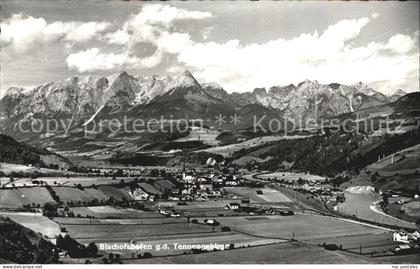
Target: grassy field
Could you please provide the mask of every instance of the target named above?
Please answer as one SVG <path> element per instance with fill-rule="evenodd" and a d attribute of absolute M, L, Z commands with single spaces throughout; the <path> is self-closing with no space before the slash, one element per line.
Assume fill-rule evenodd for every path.
<path fill-rule="evenodd" d="M 420 200 L 418 201 L 413 201 L 403 205 L 402 208 L 406 213 L 407 214 L 414 217 L 420 218 Z"/>
<path fill-rule="evenodd" d="M 256 238 L 245 235 L 232 232 L 215 232 L 217 233 L 196 234 L 184 236 L 162 236 L 157 239 L 136 241 L 136 243 L 140 243 L 146 245 L 150 245 L 151 249 L 146 251 L 153 254 L 153 256 L 160 256 L 182 254 L 190 251 L 177 248 L 175 244 L 182 245 L 193 245 L 198 244 L 203 245 L 218 244 L 226 246 L 233 244 L 236 248 L 244 246 L 253 246 L 277 243 L 279 242 L 283 242 L 283 240 L 269 239 Z M 112 251 L 120 253 L 124 257 L 132 258 L 132 253 L 136 254 L 146 252 L 141 250 L 140 251 L 125 250 L 121 251 Z M 169 247 L 166 249 L 159 249 L 158 246 L 164 246 L 165 244 Z M 114 242 L 104 242 L 103 243 L 113 244 Z M 84 242 L 82 239 L 78 241 Z"/>
<path fill-rule="evenodd" d="M 18 164 L 6 163 L 0 163 L 0 172 L 4 173 L 6 175 L 10 175 L 11 173 L 18 172 L 22 172 L 31 173 L 35 172 L 44 173 L 52 173 L 62 175 L 63 173 L 62 171 L 58 170 L 43 168 L 38 168 L 30 166 Z"/>
<path fill-rule="evenodd" d="M 273 189 L 267 188 L 259 188 L 237 187 L 225 187 L 226 191 L 240 196 L 249 198 L 250 202 L 253 203 L 288 203 L 293 201 L 278 191 Z M 257 194 L 257 191 L 262 191 L 262 194 Z"/>
<path fill-rule="evenodd" d="M 76 224 L 85 225 L 89 224 L 102 225 L 157 225 L 175 223 L 187 223 L 187 220 L 183 218 L 172 218 L 160 217 L 158 218 L 147 218 L 125 219 L 99 219 L 77 218 L 54 218 L 54 221 L 60 224 L 65 225 L 73 224 L 78 225 Z"/>
<path fill-rule="evenodd" d="M 129 200 L 133 200 L 133 199 L 128 193 L 126 190 L 110 186 L 99 186 L 98 189 L 99 190 L 104 193 L 107 197 L 112 197 L 115 199 L 120 200 L 124 199 Z"/>
<path fill-rule="evenodd" d="M 233 228 L 236 230 L 252 234 L 258 236 L 262 236 L 276 238 L 290 239 L 294 236 L 295 239 L 302 240 L 309 240 L 330 238 L 334 238 L 339 236 L 360 235 L 380 233 L 382 230 L 342 220 L 317 215 L 303 214 L 300 213 L 292 216 L 259 216 L 235 217 L 215 218 L 222 224 Z"/>
<path fill-rule="evenodd" d="M 61 201 L 66 202 L 71 201 L 75 202 L 76 201 L 88 202 L 96 199 L 100 201 L 104 199 L 108 199 L 112 197 L 116 200 L 121 200 L 123 199 L 132 200 L 132 198 L 125 190 L 110 186 L 100 186 L 96 188 L 84 188 L 84 190 L 80 190 L 79 188 L 73 187 L 68 187 L 62 186 L 64 187 L 53 187 L 53 189 L 59 197 Z"/>
<path fill-rule="evenodd" d="M 402 244 L 398 242 L 392 241 L 392 232 L 383 232 L 383 233 L 360 235 L 346 236 L 341 236 L 332 238 L 313 240 L 309 242 L 316 244 L 324 244 L 322 243 L 331 244 L 335 244 L 339 247 L 341 245 L 343 249 L 353 252 L 357 253 L 366 254 L 370 254 L 374 253 L 381 254 L 389 253 L 391 251 L 397 246 Z"/>
<path fill-rule="evenodd" d="M 47 189 L 43 187 L 32 187 L 30 188 L 6 189 L 0 189 L 0 208 L 19 208 L 26 204 L 31 204 L 33 203 L 38 204 L 51 203 L 55 203 L 54 199 L 51 196 Z"/>
<path fill-rule="evenodd" d="M 418 201 L 408 202 L 407 203 L 402 205 L 394 203 L 390 203 L 385 209 L 386 213 L 387 214 L 400 219 L 415 223 L 416 222 L 420 219 L 420 202 Z"/>
<path fill-rule="evenodd" d="M 236 249 L 232 250 L 206 253 L 197 255 L 187 255 L 146 259 L 134 260 L 130 260 L 130 263 L 150 263 L 157 264 L 161 263 L 182 264 L 245 264 L 243 263 L 272 264 L 337 264 L 358 263 L 356 264 L 368 263 L 368 260 L 364 257 L 356 255 L 350 255 L 346 253 L 327 251 L 322 248 L 314 246 L 310 246 L 297 242 L 291 242 L 289 243 L 283 243 L 247 248 Z"/>
<path fill-rule="evenodd" d="M 53 239 L 61 233 L 59 225 L 53 221 L 46 217 L 39 214 L 30 213 L 24 212 L 0 212 L 0 216 L 7 217 L 16 222 L 34 231 L 42 234 L 48 238 Z"/>
<path fill-rule="evenodd" d="M 178 142 L 197 141 L 201 141 L 205 144 L 210 145 L 212 146 L 217 145 L 221 142 L 216 139 L 220 132 L 221 131 L 215 130 L 197 128 L 192 130 L 191 130 L 189 134 L 187 136 L 174 140 L 174 142 Z"/>
<path fill-rule="evenodd" d="M 108 218 L 129 219 L 136 218 L 140 219 L 147 218 L 163 218 L 165 217 L 155 212 L 137 210 L 135 209 L 124 208 L 120 208 L 109 206 L 94 206 L 92 207 L 72 207 L 71 210 L 76 215 L 80 214 L 82 216 L 93 216 L 97 218 Z"/>
<path fill-rule="evenodd" d="M 213 233 L 213 227 L 206 225 L 182 223 L 170 223 L 172 224 L 150 225 L 93 225 L 81 225 L 63 224 L 61 226 L 66 228 L 72 238 L 85 240 L 95 242 L 101 242 L 105 239 L 114 242 L 128 242 L 133 238 L 140 239 L 144 238 L 157 237 L 167 235 L 180 235 L 180 237 L 184 237 L 190 234 L 205 233 Z M 220 231 L 220 228 L 215 227 L 215 232 Z"/>
<path fill-rule="evenodd" d="M 146 192 L 150 194 L 159 195 L 160 195 L 163 193 L 158 190 L 152 185 L 147 183 L 139 183 L 140 188 L 144 190 Z"/>
<path fill-rule="evenodd" d="M 91 188 L 86 188 L 83 190 L 73 187 L 53 187 L 53 189 L 56 193 L 60 199 L 60 201 L 65 202 L 71 201 L 75 202 L 76 201 L 89 202 L 95 199 L 99 201 L 109 198 L 106 194 L 101 191 L 97 189 Z"/>

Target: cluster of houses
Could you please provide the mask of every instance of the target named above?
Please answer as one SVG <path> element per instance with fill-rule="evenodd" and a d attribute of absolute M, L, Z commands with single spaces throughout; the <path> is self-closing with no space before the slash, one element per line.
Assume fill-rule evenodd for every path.
<path fill-rule="evenodd" d="M 420 232 L 418 231 L 411 233 L 406 232 L 406 231 L 401 230 L 399 231 L 395 231 L 393 234 L 393 241 L 409 244 L 409 243 L 418 242 L 416 241 L 420 239 Z"/>
<path fill-rule="evenodd" d="M 420 239 L 420 232 L 418 231 L 417 230 L 411 233 L 401 230 L 399 231 L 395 231 L 393 234 L 393 241 L 404 243 L 396 247 L 395 246 L 394 253 L 398 255 L 404 254 L 417 253 L 419 253 L 420 251 L 420 247 L 418 243 Z"/>
<path fill-rule="evenodd" d="M 244 180 L 240 178 L 236 175 L 228 174 L 230 175 L 218 175 L 214 174 L 200 175 L 188 174 L 184 172 L 182 174 L 182 178 L 179 178 L 180 187 L 178 195 L 175 195 L 175 197 L 169 197 L 175 199 L 186 200 L 205 201 L 212 198 L 216 198 L 224 196 L 226 194 L 223 189 L 223 187 L 228 186 L 238 186 L 244 183 Z"/>
<path fill-rule="evenodd" d="M 147 200 L 154 201 L 158 198 L 162 198 L 174 201 L 205 201 L 226 196 L 227 192 L 222 187 L 230 187 L 239 186 L 245 184 L 246 180 L 236 174 L 225 173 L 219 174 L 208 172 L 188 172 L 184 171 L 181 173 L 174 173 L 175 176 L 168 179 L 154 180 L 153 183 L 139 183 L 139 188 L 131 189 L 126 190 L 136 200 Z"/>

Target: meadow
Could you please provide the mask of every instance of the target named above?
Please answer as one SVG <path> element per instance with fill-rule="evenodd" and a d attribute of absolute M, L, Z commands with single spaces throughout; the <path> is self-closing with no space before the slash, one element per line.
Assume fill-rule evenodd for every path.
<path fill-rule="evenodd" d="M 39 204 L 41 205 L 47 203 L 56 203 L 52 197 L 47 189 L 43 187 L 32 187 L 30 188 L 14 188 L 0 189 L 0 208 L 19 208 L 24 206 L 22 205 L 32 204 L 34 203 L 35 205 Z"/>
<path fill-rule="evenodd" d="M 53 221 L 46 217 L 41 215 L 40 213 L 18 212 L 0 212 L 0 216 L 7 217 L 16 222 L 36 232 L 40 233 L 49 239 L 53 239 L 61 233 L 59 225 Z"/>
<path fill-rule="evenodd" d="M 288 239 L 294 238 L 300 240 L 309 240 L 331 238 L 342 236 L 357 235 L 363 235 L 381 233 L 380 229 L 359 224 L 335 218 L 326 217 L 319 215 L 302 213 L 298 213 L 292 216 L 266 216 L 262 217 L 258 216 L 236 217 L 226 217 L 217 219 L 221 224 L 231 227 L 235 230 L 248 233 L 257 236 L 261 236 L 273 238 Z"/>
<path fill-rule="evenodd" d="M 238 187 L 225 187 L 226 191 L 240 196 L 243 197 L 249 198 L 250 202 L 253 203 L 290 203 L 293 201 L 278 191 L 273 189 L 264 187 L 265 188 L 260 188 Z M 262 193 L 263 194 L 258 194 L 257 191 L 261 191 Z"/>
<path fill-rule="evenodd" d="M 91 216 L 96 218 L 100 218 L 125 219 L 139 219 L 160 218 L 164 218 L 164 216 L 159 214 L 155 212 L 138 210 L 134 209 L 126 208 L 122 208 L 110 206 L 91 206 L 89 207 L 72 207 L 71 210 L 77 216 L 79 213 L 82 217 Z"/>
<path fill-rule="evenodd" d="M 221 231 L 217 226 L 214 230 L 211 226 L 199 224 L 179 223 L 165 223 L 167 224 L 153 225 L 140 225 L 142 224 L 134 225 L 101 225 L 89 224 L 85 225 L 77 224 L 78 225 L 70 224 L 61 224 L 61 227 L 65 227 L 73 239 L 82 240 L 93 242 L 101 242 L 105 239 L 114 242 L 128 242 L 133 238 L 137 239 L 158 237 L 166 235 L 178 235 L 181 237 L 186 237 L 191 234 L 210 233 Z"/>

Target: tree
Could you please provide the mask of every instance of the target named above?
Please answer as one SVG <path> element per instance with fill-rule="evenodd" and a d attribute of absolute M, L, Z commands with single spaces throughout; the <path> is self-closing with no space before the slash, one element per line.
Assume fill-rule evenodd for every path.
<path fill-rule="evenodd" d="M 153 256 L 151 253 L 147 252 L 146 251 L 143 255 L 143 258 L 152 258 Z"/>
<path fill-rule="evenodd" d="M 383 198 L 383 202 L 384 206 L 387 206 L 389 203 L 389 195 L 388 194 L 384 194 L 382 198 Z"/>
<path fill-rule="evenodd" d="M 98 249 L 98 248 L 95 243 L 91 242 L 86 248 L 86 252 L 89 257 L 97 257 Z"/>

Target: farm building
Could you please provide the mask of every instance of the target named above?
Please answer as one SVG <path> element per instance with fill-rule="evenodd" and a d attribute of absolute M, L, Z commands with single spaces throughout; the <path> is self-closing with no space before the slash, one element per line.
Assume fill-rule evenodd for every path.
<path fill-rule="evenodd" d="M 134 200 L 148 200 L 149 196 L 149 194 L 148 194 L 140 188 L 136 188 L 136 189 L 127 191 Z"/>
<path fill-rule="evenodd" d="M 228 203 L 226 206 L 226 208 L 232 210 L 239 209 L 239 204 L 237 203 Z"/>
<path fill-rule="evenodd" d="M 395 241 L 405 243 L 410 243 L 410 241 L 416 241 L 419 237 L 420 239 L 420 234 L 417 230 L 413 233 L 408 233 L 404 231 L 398 231 L 393 233 L 393 241 Z"/>
<path fill-rule="evenodd" d="M 195 179 L 195 177 L 191 175 L 188 175 L 184 172 L 182 176 L 183 176 L 183 181 L 187 183 L 194 183 Z"/>
<path fill-rule="evenodd" d="M 225 183 L 225 185 L 230 186 L 235 186 L 239 185 L 239 182 L 234 180 L 227 180 Z"/>

